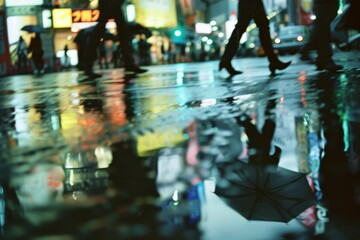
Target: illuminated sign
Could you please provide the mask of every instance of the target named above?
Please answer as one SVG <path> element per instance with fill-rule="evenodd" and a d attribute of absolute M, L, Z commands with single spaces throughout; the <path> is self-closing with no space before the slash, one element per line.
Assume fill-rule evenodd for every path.
<path fill-rule="evenodd" d="M 212 29 L 210 24 L 204 23 L 196 23 L 195 28 L 196 33 L 204 34 L 208 34 L 212 33 Z"/>
<path fill-rule="evenodd" d="M 100 12 L 99 10 L 85 9 L 87 10 L 74 10 L 72 13 L 72 19 L 73 23 L 88 22 L 97 22 L 99 18 Z"/>
<path fill-rule="evenodd" d="M 52 10 L 53 22 L 53 27 L 56 28 L 70 28 L 72 24 L 72 9 L 70 8 L 57 8 L 59 9 L 54 9 Z"/>
<path fill-rule="evenodd" d="M 20 6 L 41 5 L 43 4 L 43 0 L 6 0 L 5 2 L 7 7 L 14 6 Z"/>
<path fill-rule="evenodd" d="M 137 22 L 146 27 L 163 28 L 173 28 L 177 26 L 176 4 L 175 0 L 135 0 L 134 3 L 136 7 L 136 22 Z"/>

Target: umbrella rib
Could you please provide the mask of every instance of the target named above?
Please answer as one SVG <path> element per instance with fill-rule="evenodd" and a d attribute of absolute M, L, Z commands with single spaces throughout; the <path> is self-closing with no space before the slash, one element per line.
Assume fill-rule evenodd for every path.
<path fill-rule="evenodd" d="M 294 214 L 293 214 L 288 210 L 276 201 L 277 200 L 272 199 L 272 197 L 267 194 L 265 194 L 265 200 L 270 203 L 269 204 L 273 206 L 279 214 L 283 222 L 288 222 L 288 221 L 285 215 L 284 216 L 284 212 L 286 213 L 293 218 L 295 218 Z"/>
<path fill-rule="evenodd" d="M 272 191 L 272 192 L 281 190 L 289 185 L 290 185 L 300 180 L 305 176 L 301 175 L 294 179 L 281 185 L 270 188 L 268 189 Z"/>
<path fill-rule="evenodd" d="M 249 191 L 250 192 L 254 192 L 254 188 L 252 187 L 247 187 L 237 182 L 232 180 L 228 180 L 231 184 L 235 185 L 243 190 Z"/>

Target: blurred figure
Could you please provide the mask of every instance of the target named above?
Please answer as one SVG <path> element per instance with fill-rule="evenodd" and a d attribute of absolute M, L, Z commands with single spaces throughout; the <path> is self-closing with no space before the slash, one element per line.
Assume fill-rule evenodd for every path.
<path fill-rule="evenodd" d="M 108 57 L 108 51 L 104 40 L 101 40 L 100 43 L 98 50 L 99 52 L 98 61 L 100 69 L 104 69 L 103 68 L 107 69 L 109 68 Z"/>
<path fill-rule="evenodd" d="M 70 60 L 68 54 L 68 46 L 69 45 L 65 44 L 64 49 L 64 67 L 67 68 L 68 68 L 70 64 Z"/>
<path fill-rule="evenodd" d="M 310 50 L 316 50 L 317 54 L 316 61 L 317 70 L 337 71 L 343 68 L 341 65 L 336 65 L 332 58 L 333 53 L 331 46 L 331 36 L 330 25 L 336 16 L 339 6 L 339 0 L 314 0 L 314 14 L 317 15 L 310 33 L 310 38 L 308 42 L 300 50 L 300 60 L 310 60 L 309 55 Z"/>
<path fill-rule="evenodd" d="M 330 27 L 331 29 L 331 34 L 332 40 L 340 50 L 344 51 L 348 51 L 352 49 L 360 39 L 360 33 L 356 34 L 350 37 L 349 34 L 349 30 L 355 30 L 360 31 L 360 22 L 357 18 L 357 15 L 360 10 L 360 1 L 351 0 L 346 2 L 346 3 L 342 9 L 342 13 L 338 15 L 332 22 Z"/>
<path fill-rule="evenodd" d="M 121 44 L 122 55 L 123 55 L 125 71 L 129 72 L 138 73 L 143 73 L 147 71 L 147 70 L 139 68 L 135 63 L 132 55 L 131 36 L 128 29 L 127 23 L 125 19 L 122 7 L 124 0 L 99 0 L 99 6 L 100 14 L 98 22 L 94 30 L 94 33 L 86 47 L 87 48 L 86 53 L 85 74 L 92 78 L 97 78 L 101 76 L 101 75 L 94 73 L 92 69 L 93 62 L 96 58 L 96 50 L 101 38 L 101 36 L 105 31 L 105 27 L 108 19 L 114 18 L 117 26 L 117 30 L 118 38 Z"/>
<path fill-rule="evenodd" d="M 291 62 L 287 62 L 285 63 L 280 61 L 275 53 L 272 45 L 272 41 L 270 35 L 269 24 L 264 7 L 262 0 L 238 0 L 238 21 L 232 33 L 223 55 L 220 62 L 219 67 L 220 72 L 224 67 L 228 72 L 231 75 L 241 74 L 243 72 L 235 70 L 231 64 L 231 60 L 235 55 L 239 47 L 239 43 L 242 36 L 249 24 L 252 19 L 254 20 L 256 24 L 259 29 L 259 36 L 261 44 L 264 49 L 270 63 L 269 68 L 273 76 L 276 70 L 282 70 L 288 67 Z"/>
<path fill-rule="evenodd" d="M 28 48 L 28 53 L 31 53 L 31 58 L 33 62 L 34 66 L 34 73 L 37 74 L 42 74 L 44 71 L 44 63 L 43 56 L 44 52 L 42 48 L 42 41 L 39 33 L 35 33 L 35 36 L 31 38 L 30 44 Z"/>
<path fill-rule="evenodd" d="M 22 36 L 20 36 L 18 41 L 16 50 L 17 56 L 17 69 L 19 73 L 23 73 L 27 71 L 28 66 L 27 62 L 28 64 L 27 54 L 28 56 L 27 48 L 26 44 Z"/>
<path fill-rule="evenodd" d="M 140 61 L 139 65 L 149 65 L 151 61 L 150 52 L 150 50 L 151 44 L 148 43 L 145 35 L 143 34 L 142 34 L 138 42 L 139 53 Z"/>
<path fill-rule="evenodd" d="M 76 37 L 74 38 L 74 42 L 76 43 L 78 55 L 78 69 L 80 70 L 84 70 L 85 68 L 86 48 L 86 44 L 88 44 L 90 38 L 91 38 L 95 28 L 95 26 L 93 26 L 91 27 L 85 28 L 79 31 Z M 96 57 L 96 52 L 95 55 Z"/>

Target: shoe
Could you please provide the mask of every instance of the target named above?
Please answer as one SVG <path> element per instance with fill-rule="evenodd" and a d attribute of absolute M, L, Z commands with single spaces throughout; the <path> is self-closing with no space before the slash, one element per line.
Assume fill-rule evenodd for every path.
<path fill-rule="evenodd" d="M 276 75 L 276 70 L 283 70 L 287 68 L 291 63 L 291 61 L 287 62 L 281 62 L 280 60 L 276 60 L 278 61 L 272 62 L 269 64 L 269 69 L 271 73 L 272 77 L 274 75 Z"/>
<path fill-rule="evenodd" d="M 337 72 L 339 70 L 343 69 L 343 66 L 335 64 L 332 60 L 330 60 L 323 63 L 321 63 L 318 61 L 316 62 L 317 70 L 322 71 L 320 70 L 325 70 L 331 72 Z"/>
<path fill-rule="evenodd" d="M 136 66 L 132 66 L 128 67 L 125 67 L 125 71 L 127 72 L 131 72 L 139 74 L 147 72 L 148 70 L 140 68 Z"/>
<path fill-rule="evenodd" d="M 240 74 L 244 73 L 242 71 L 238 71 L 233 68 L 230 62 L 228 63 L 227 63 L 220 61 L 219 66 L 219 71 L 220 71 L 224 68 L 226 69 L 229 74 L 233 76 L 234 75 Z"/>
<path fill-rule="evenodd" d="M 99 74 L 97 74 L 91 71 L 85 71 L 85 75 L 86 75 L 90 78 L 94 79 L 99 78 L 103 75 Z"/>

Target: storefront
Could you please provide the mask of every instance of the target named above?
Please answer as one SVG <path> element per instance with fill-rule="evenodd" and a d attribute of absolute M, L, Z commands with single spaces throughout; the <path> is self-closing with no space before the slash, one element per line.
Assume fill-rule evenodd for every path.
<path fill-rule="evenodd" d="M 6 22 L 6 18 L 5 13 L 2 9 L 0 4 L 0 76 L 7 75 L 10 73 L 11 69 L 11 65 L 9 55 L 8 39 Z"/>
<path fill-rule="evenodd" d="M 52 69 L 54 63 L 53 38 L 51 30 L 51 14 L 49 9 L 44 8 L 43 3 L 44 5 L 44 0 L 6 0 L 4 4 L 4 9 L 6 13 L 6 20 L 8 39 L 8 47 L 10 56 L 11 66 L 11 71 L 7 74 L 17 73 L 16 64 L 17 59 L 16 50 L 17 44 L 21 36 L 23 38 L 27 46 L 29 46 L 31 37 L 33 37 L 34 33 L 27 32 L 20 29 L 27 25 L 38 25 L 45 30 L 41 33 L 42 45 L 44 51 L 44 55 L 45 65 L 47 69 Z"/>

